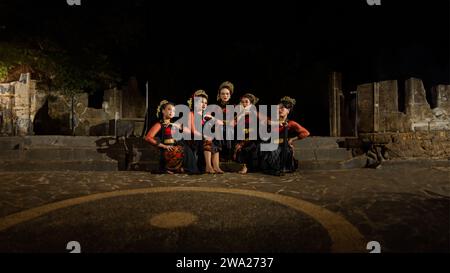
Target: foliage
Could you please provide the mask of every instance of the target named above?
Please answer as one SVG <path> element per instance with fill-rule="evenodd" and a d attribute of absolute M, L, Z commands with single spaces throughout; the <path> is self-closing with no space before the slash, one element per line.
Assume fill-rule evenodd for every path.
<path fill-rule="evenodd" d="M 9 73 L 19 66 L 24 65 L 31 67 L 33 76 L 37 81 L 40 87 L 49 90 L 56 90 L 61 91 L 67 94 L 73 94 L 81 92 L 94 92 L 97 90 L 109 88 L 115 86 L 120 80 L 117 73 L 110 62 L 108 57 L 93 50 L 88 48 L 83 48 L 75 52 L 69 52 L 48 41 L 39 41 L 34 47 L 32 44 L 4 43 L 0 43 L 0 82 L 5 81 Z"/>

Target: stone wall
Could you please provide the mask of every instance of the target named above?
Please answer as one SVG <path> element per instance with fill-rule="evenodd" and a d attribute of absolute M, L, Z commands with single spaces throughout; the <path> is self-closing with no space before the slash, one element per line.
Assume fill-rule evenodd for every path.
<path fill-rule="evenodd" d="M 113 121 L 117 118 L 121 117 L 120 110 L 122 106 L 121 102 L 122 92 L 117 89 L 111 89 L 104 92 L 104 98 L 101 109 L 88 107 L 88 93 L 83 93 L 77 94 L 72 97 L 58 92 L 52 92 L 52 94 L 48 96 L 48 113 L 51 118 L 62 121 L 60 127 L 62 134 L 71 134 L 73 126 L 73 134 L 79 136 L 89 136 L 114 135 L 114 128 L 110 128 L 110 124 L 114 125 Z"/>
<path fill-rule="evenodd" d="M 127 108 L 127 115 L 135 119 L 144 118 L 145 112 L 145 100 L 135 94 L 127 102 L 135 101 L 136 105 L 123 106 L 123 100 L 122 91 L 115 88 L 104 91 L 104 97 L 101 109 L 88 107 L 88 93 L 81 93 L 70 96 L 57 91 L 48 92 L 36 89 L 36 81 L 30 79 L 30 74 L 23 74 L 20 81 L 0 84 L 0 135 L 16 135 L 20 136 L 36 134 L 37 130 L 39 134 L 58 134 L 62 135 L 95 136 L 114 135 L 117 131 L 123 135 L 129 135 L 142 130 L 141 126 L 136 129 L 135 120 L 122 120 L 123 110 Z M 116 131 L 115 124 L 122 129 Z M 136 89 L 137 85 L 130 87 Z"/>
<path fill-rule="evenodd" d="M 30 79 L 30 73 L 20 75 L 20 80 L 8 83 L 4 83 L 0 84 L 0 135 L 26 135 L 32 133 L 33 129 L 33 122 L 37 109 L 41 108 L 40 101 L 40 97 L 36 91 L 36 82 Z"/>
<path fill-rule="evenodd" d="M 14 117 L 13 110 L 14 100 L 14 96 L 13 85 L 9 83 L 5 84 L 0 84 L 0 136 L 7 135 L 12 135 L 14 131 L 13 127 L 14 121 L 13 123 Z"/>
<path fill-rule="evenodd" d="M 432 88 L 432 98 L 433 108 L 440 108 L 444 110 L 448 113 L 450 113 L 450 85 L 439 85 Z"/>
<path fill-rule="evenodd" d="M 365 133 L 392 132 L 402 132 L 431 131 L 450 130 L 450 119 L 448 114 L 450 111 L 450 86 L 442 85 L 433 88 L 432 95 L 435 108 L 431 109 L 430 105 L 426 98 L 426 91 L 421 80 L 414 78 L 409 78 L 405 84 L 405 113 L 399 111 L 398 104 L 398 86 L 397 81 L 393 80 L 359 85 L 357 89 L 358 99 L 358 133 Z"/>
<path fill-rule="evenodd" d="M 397 133 L 382 133 L 360 134 L 361 142 L 376 146 L 382 147 L 384 159 L 405 158 L 425 158 L 446 159 L 450 159 L 450 131 L 430 131 L 426 132 L 422 131 L 417 132 Z"/>
<path fill-rule="evenodd" d="M 123 105 L 128 106 L 122 108 L 122 118 L 144 118 L 145 114 L 145 108 L 146 106 L 145 101 L 145 97 L 140 93 L 137 80 L 137 79 L 133 77 L 129 79 L 128 86 L 124 87 L 124 92 L 128 95 L 123 97 Z"/>

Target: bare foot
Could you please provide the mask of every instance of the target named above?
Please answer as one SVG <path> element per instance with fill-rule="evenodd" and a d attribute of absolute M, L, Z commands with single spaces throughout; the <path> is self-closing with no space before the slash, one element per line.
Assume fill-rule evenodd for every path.
<path fill-rule="evenodd" d="M 246 166 L 244 165 L 238 173 L 241 174 L 246 174 L 247 172 L 248 171 Z"/>
<path fill-rule="evenodd" d="M 174 172 L 167 170 L 166 169 L 166 173 L 169 174 L 174 174 Z"/>
<path fill-rule="evenodd" d="M 213 168 L 209 168 L 207 167 L 205 171 L 205 173 L 210 174 L 215 174 L 216 173 L 214 169 Z"/>
<path fill-rule="evenodd" d="M 214 171 L 218 174 L 224 174 L 224 171 L 219 168 L 215 168 Z"/>

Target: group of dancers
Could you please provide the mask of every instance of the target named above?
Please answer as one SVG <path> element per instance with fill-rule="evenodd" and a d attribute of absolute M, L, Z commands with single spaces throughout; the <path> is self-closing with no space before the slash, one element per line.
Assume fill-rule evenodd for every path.
<path fill-rule="evenodd" d="M 204 90 L 196 90 L 188 101 L 190 112 L 188 125 L 180 129 L 174 121 L 175 113 L 175 104 L 167 100 L 161 101 L 157 109 L 158 121 L 153 125 L 145 136 L 145 140 L 160 149 L 160 171 L 165 173 L 214 174 L 223 174 L 220 163 L 226 161 L 235 161 L 242 165 L 238 173 L 244 174 L 251 172 L 261 172 L 273 175 L 281 175 L 285 173 L 295 171 L 298 167 L 298 161 L 294 158 L 293 143 L 298 140 L 304 139 L 310 135 L 309 131 L 294 121 L 289 119 L 296 103 L 295 99 L 285 96 L 279 102 L 277 107 L 278 113 L 278 119 L 272 119 L 256 112 L 257 123 L 265 122 L 275 126 L 277 137 L 266 140 L 250 138 L 252 128 L 249 124 L 252 117 L 250 109 L 258 104 L 258 98 L 250 93 L 243 94 L 239 99 L 239 113 L 233 113 L 233 118 L 229 120 L 225 118 L 214 118 L 206 111 L 208 104 L 209 97 Z M 217 97 L 217 103 L 223 111 L 223 117 L 227 117 L 227 109 L 234 92 L 234 85 L 227 80 L 219 86 Z M 203 133 L 203 128 L 212 118 L 216 127 L 224 129 L 225 137 L 221 140 L 208 136 Z M 244 138 L 237 140 L 225 132 L 226 128 L 231 127 L 243 130 Z M 173 129 L 185 131 L 193 137 L 189 140 L 178 140 L 173 137 Z M 261 145 L 266 142 L 277 143 L 277 149 L 267 151 L 260 149 Z M 201 128 L 194 122 L 195 116 L 201 117 Z M 241 122 L 246 126 L 236 126 Z"/>

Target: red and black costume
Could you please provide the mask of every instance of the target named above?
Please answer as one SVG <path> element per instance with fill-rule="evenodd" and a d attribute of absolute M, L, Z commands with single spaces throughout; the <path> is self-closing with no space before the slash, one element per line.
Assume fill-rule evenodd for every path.
<path fill-rule="evenodd" d="M 188 142 L 189 144 L 189 148 L 193 155 L 195 159 L 195 164 L 193 164 L 193 168 L 198 172 L 201 173 L 205 172 L 205 166 L 206 164 L 204 155 L 204 151 L 211 151 L 211 141 L 206 141 L 203 137 L 202 130 L 197 130 L 195 123 L 195 114 L 191 110 L 189 120 L 191 135 L 192 140 Z M 202 129 L 206 121 L 202 113 L 201 128 Z M 202 140 L 195 140 L 195 135 L 202 137 Z"/>
<path fill-rule="evenodd" d="M 291 172 L 295 171 L 298 167 L 298 161 L 294 157 L 293 149 L 290 147 L 288 142 L 290 138 L 298 137 L 298 139 L 304 139 L 310 135 L 309 131 L 296 122 L 291 120 L 287 120 L 286 122 L 280 123 L 277 129 L 278 133 L 278 138 L 270 140 L 274 143 L 279 144 L 277 149 L 273 151 L 267 151 L 261 152 L 261 156 L 260 167 L 262 171 L 266 173 L 275 175 L 279 175 L 286 172 Z"/>
<path fill-rule="evenodd" d="M 161 143 L 168 146 L 172 146 L 173 150 L 170 151 L 162 148 L 160 148 L 160 170 L 164 172 L 166 171 L 177 172 L 183 172 L 184 153 L 184 149 L 182 144 L 177 142 L 172 136 L 172 123 L 165 124 L 160 122 L 156 122 L 151 128 L 144 139 L 149 142 L 153 145 L 157 146 Z"/>
<path fill-rule="evenodd" d="M 219 100 L 219 106 L 221 107 L 223 116 L 223 126 L 219 126 L 222 128 L 223 134 L 223 140 L 215 140 L 216 144 L 219 148 L 221 152 L 220 156 L 223 161 L 230 161 L 233 153 L 234 147 L 233 138 L 234 140 L 234 128 L 230 130 L 227 118 L 227 111 L 226 106 L 227 108 L 228 103 L 225 103 Z M 228 134 L 227 131 L 227 127 L 228 129 Z"/>
<path fill-rule="evenodd" d="M 250 133 L 252 129 L 250 126 L 250 113 L 248 112 L 242 116 L 238 118 L 237 123 L 244 122 L 243 130 L 244 140 L 237 141 L 235 148 L 236 148 L 234 157 L 237 162 L 246 165 L 248 171 L 256 171 L 258 168 L 258 153 L 259 149 L 258 140 L 250 140 Z M 255 118 L 260 119 L 255 116 Z"/>

